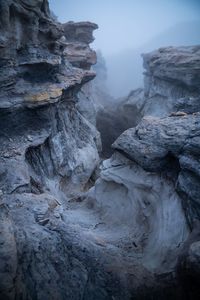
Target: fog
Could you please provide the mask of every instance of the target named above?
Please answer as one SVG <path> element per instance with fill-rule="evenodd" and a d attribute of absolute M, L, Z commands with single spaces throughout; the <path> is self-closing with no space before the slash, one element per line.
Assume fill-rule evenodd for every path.
<path fill-rule="evenodd" d="M 76 21 L 90 21 L 98 24 L 99 28 L 95 33 L 95 42 L 91 45 L 95 50 L 100 49 L 103 55 L 106 60 L 108 72 L 108 86 L 112 95 L 116 97 L 128 94 L 130 90 L 142 86 L 142 60 L 140 54 L 163 46 L 176 45 L 174 46 L 200 44 L 200 0 L 122 0 L 102 0 L 98 1 L 90 0 L 50 0 L 50 8 L 57 16 L 59 21 L 64 22 L 71 20 Z"/>

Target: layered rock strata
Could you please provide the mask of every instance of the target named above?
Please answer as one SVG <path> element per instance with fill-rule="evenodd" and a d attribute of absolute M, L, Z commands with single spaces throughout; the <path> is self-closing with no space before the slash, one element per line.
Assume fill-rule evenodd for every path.
<path fill-rule="evenodd" d="M 199 110 L 200 77 L 200 64 L 199 60 L 200 52 L 200 45 L 187 47 L 175 47 L 161 48 L 148 54 L 143 54 L 145 72 L 144 83 L 145 102 L 145 107 L 143 111 L 143 115 L 150 114 L 156 116 L 166 116 L 171 112 L 179 111 L 179 110 L 191 113 L 195 112 Z"/>
<path fill-rule="evenodd" d="M 80 99 L 77 95 L 84 84 L 96 76 L 89 68 L 95 61 L 95 54 L 88 46 L 93 39 L 92 32 L 97 26 L 88 22 L 59 24 L 51 19 L 47 0 L 1 0 L 0 5 L 0 65 L 1 69 L 0 78 L 0 237 L 0 298 L 20 300 L 109 299 L 182 299 L 185 294 L 194 300 L 199 272 L 199 232 L 196 219 L 199 219 L 198 202 L 198 157 L 199 114 L 194 112 L 193 103 L 198 107 L 197 102 L 190 101 L 190 114 L 181 113 L 161 119 L 155 118 L 144 119 L 138 127 L 125 132 L 114 144 L 115 153 L 112 158 L 102 164 L 100 177 L 92 188 L 95 169 L 98 163 L 99 135 L 94 126 L 80 112 Z M 189 277 L 193 284 L 194 288 L 191 294 L 187 283 Z M 190 61 L 198 53 L 192 50 Z M 194 63 L 189 70 L 195 69 L 198 64 Z M 164 60 L 165 50 L 160 54 Z"/>
<path fill-rule="evenodd" d="M 1 173 L 3 177 L 0 188 L 4 192 L 12 192 L 18 190 L 41 192 L 45 189 L 50 190 L 54 193 L 69 185 L 83 186 L 87 183 L 98 162 L 98 151 L 97 146 L 99 138 L 97 130 L 76 110 L 76 100 L 77 94 L 83 84 L 94 78 L 95 73 L 88 68 L 97 60 L 94 52 L 88 47 L 93 38 L 92 31 L 98 27 L 93 23 L 63 24 L 56 23 L 50 18 L 48 5 L 46 1 L 7 1 L 2 3 L 2 14 L 4 18 L 7 11 L 9 10 L 8 21 L 10 25 L 6 28 L 6 23 L 2 23 L 1 30 L 1 36 L 4 41 L 1 45 L 0 51 L 1 55 L 1 74 L 0 79 L 1 83 L 0 102 L 1 124 L 1 158 L 2 162 Z M 74 26 L 75 30 L 81 32 L 80 37 L 74 34 L 74 44 L 71 38 L 71 31 Z M 73 51 L 73 61 L 69 52 Z M 70 50 L 72 46 L 80 48 Z M 28 30 L 24 28 L 30 28 L 31 34 Z M 16 171 L 13 175 L 13 167 Z"/>
<path fill-rule="evenodd" d="M 182 299 L 198 299 L 199 261 L 198 245 L 200 236 L 199 223 L 200 218 L 199 211 L 199 190 L 200 186 L 199 167 L 200 124 L 199 81 L 199 61 L 200 55 L 199 46 L 185 48 L 167 48 L 156 51 L 145 56 L 145 66 L 147 71 L 144 90 L 147 98 L 155 90 L 160 92 L 155 99 L 145 98 L 140 103 L 142 110 L 138 109 L 143 114 L 152 112 L 153 116 L 145 116 L 137 126 L 127 130 L 113 143 L 114 155 L 104 163 L 100 176 L 93 189 L 91 196 L 96 205 L 101 207 L 106 217 L 110 220 L 116 217 L 120 219 L 121 214 L 128 217 L 121 224 L 128 222 L 137 245 L 136 249 L 140 252 L 141 264 L 150 270 L 156 273 L 170 272 L 180 279 L 180 286 L 183 290 Z M 158 104 L 163 108 L 159 111 L 160 117 L 156 116 Z M 135 106 L 136 100 L 130 104 Z M 113 206 L 118 207 L 115 212 Z M 182 222 L 177 225 L 173 222 Z M 161 97 L 165 93 L 166 98 Z"/>

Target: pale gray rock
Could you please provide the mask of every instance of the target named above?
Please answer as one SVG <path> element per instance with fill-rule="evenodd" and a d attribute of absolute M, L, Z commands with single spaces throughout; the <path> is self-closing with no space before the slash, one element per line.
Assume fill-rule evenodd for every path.
<path fill-rule="evenodd" d="M 100 296 L 106 294 L 105 289 L 89 282 L 90 271 L 93 267 L 85 264 L 89 257 L 89 253 L 78 260 L 84 251 L 84 243 L 80 242 L 82 248 L 75 255 L 71 249 L 80 241 L 72 229 L 67 232 L 61 223 L 62 204 L 67 202 L 69 198 L 81 192 L 90 185 L 90 179 L 98 164 L 99 160 L 98 150 L 99 144 L 99 135 L 95 127 L 79 113 L 76 107 L 77 95 L 83 84 L 94 78 L 95 73 L 88 68 L 95 62 L 95 54 L 89 47 L 90 38 L 86 38 L 97 26 L 91 23 L 75 25 L 85 38 L 74 41 L 74 60 L 80 61 L 83 56 L 84 64 L 74 67 L 68 58 L 66 48 L 73 44 L 71 40 L 66 38 L 63 25 L 58 23 L 51 19 L 47 1 L 2 0 L 0 14 L 1 25 L 0 30 L 1 39 L 0 56 L 0 168 L 0 229 L 0 299 L 83 299 L 88 297 L 92 298 L 90 290 L 95 286 Z M 52 225 L 60 222 L 60 231 L 65 232 L 68 243 L 61 233 L 56 233 L 56 225 Z M 104 279 L 102 285 L 106 282 L 106 277 L 99 271 Z M 80 46 L 80 51 L 77 50 L 77 41 Z M 96 263 L 96 257 L 90 259 Z M 47 228 L 51 224 L 51 231 Z"/>
<path fill-rule="evenodd" d="M 144 90 L 146 102 L 145 106 L 143 110 L 143 115 L 165 116 L 174 111 L 183 110 L 188 113 L 198 111 L 199 105 L 198 99 L 200 91 L 200 62 L 200 45 L 195 46 L 181 47 L 171 47 L 161 48 L 150 53 L 143 54 L 145 72 L 144 85 Z M 191 108 L 191 101 L 193 102 Z"/>
<path fill-rule="evenodd" d="M 92 31 L 98 27 L 94 24 L 81 22 L 77 24 L 73 23 L 79 36 L 74 35 L 74 44 L 64 25 L 60 24 L 51 18 L 49 10 L 48 1 L 1 1 L 2 9 L 1 14 L 7 20 L 0 29 L 5 34 L 7 41 L 5 45 L 0 48 L 1 57 L 0 64 L 1 68 L 0 83 L 1 90 L 0 95 L 0 102 L 1 156 L 2 165 L 1 172 L 2 179 L 0 183 L 1 189 L 11 193 L 18 190 L 41 192 L 47 189 L 56 195 L 59 191 L 68 190 L 69 194 L 75 189 L 83 189 L 89 180 L 99 161 L 98 151 L 99 143 L 99 134 L 94 126 L 88 121 L 76 110 L 77 94 L 83 84 L 95 77 L 95 73 L 89 70 L 90 66 L 96 62 L 96 55 L 89 45 L 92 39 Z M 73 53 L 74 60 L 80 61 L 81 56 L 84 62 L 75 67 L 71 64 L 68 53 L 69 48 Z M 13 18 L 12 23 L 6 14 L 8 9 Z M 10 26 L 6 26 L 6 22 L 10 22 Z M 80 47 L 76 49 L 78 42 Z M 75 47 L 70 48 L 69 44 Z"/>
<path fill-rule="evenodd" d="M 90 192 L 88 198 L 97 211 L 101 212 L 103 218 L 113 226 L 123 228 L 122 224 L 130 229 L 129 236 L 134 239 L 134 248 L 131 252 L 140 257 L 142 265 L 157 274 L 162 274 L 171 270 L 175 277 L 180 279 L 181 299 L 197 299 L 199 288 L 197 283 L 199 279 L 198 266 L 199 250 L 198 246 L 199 240 L 199 229 L 195 221 L 200 219 L 200 208 L 199 204 L 200 182 L 199 156 L 200 150 L 200 137 L 199 67 L 200 55 L 199 46 L 176 48 L 171 47 L 160 49 L 144 56 L 145 76 L 144 96 L 142 90 L 135 90 L 119 104 L 123 110 L 127 107 L 135 121 L 136 126 L 125 131 L 113 144 L 114 154 L 109 160 L 104 162 L 99 178 Z M 177 261 L 181 261 L 179 271 L 177 272 Z M 191 229 L 197 231 L 196 235 L 190 234 Z M 181 224 L 174 224 L 180 220 Z M 189 288 L 191 283 L 193 290 Z M 124 229 L 125 233 L 129 229 Z"/>
<path fill-rule="evenodd" d="M 0 48 L 0 53 L 1 57 L 0 64 L 1 69 L 0 84 L 1 89 L 0 98 L 0 108 L 19 108 L 41 106 L 46 104 L 55 103 L 63 99 L 63 92 L 65 91 L 65 98 L 73 98 L 73 90 L 79 90 L 81 85 L 95 77 L 95 73 L 89 70 L 90 66 L 96 62 L 96 55 L 89 47 L 89 39 L 80 40 L 73 43 L 68 35 L 65 36 L 65 25 L 60 24 L 51 19 L 47 1 L 1 1 L 2 8 L 1 14 L 5 19 L 0 28 L 1 35 L 6 42 Z M 84 34 L 84 30 L 86 30 L 85 35 L 90 35 L 93 30 L 97 28 L 96 24 L 88 23 L 86 27 L 84 22 L 74 26 Z M 70 52 L 73 57 L 73 62 L 77 62 L 76 66 L 81 68 L 74 68 L 70 62 Z"/>
<path fill-rule="evenodd" d="M 146 75 L 152 75 L 161 79 L 178 82 L 184 84 L 186 88 L 193 87 L 195 92 L 200 82 L 200 76 L 199 72 L 200 68 L 200 60 L 199 62 L 200 48 L 198 44 L 197 46 L 177 47 L 171 47 L 161 48 L 149 54 L 143 54 L 144 62 L 144 66 L 147 72 Z"/>
<path fill-rule="evenodd" d="M 181 246 L 187 238 L 189 232 L 183 211 L 180 198 L 176 192 L 174 184 L 161 175 L 145 171 L 139 166 L 119 154 L 114 154 L 112 158 L 103 163 L 101 174 L 94 187 L 89 193 L 90 206 L 92 201 L 95 208 L 101 215 L 102 223 L 106 223 L 110 231 L 115 227 L 115 234 L 112 235 L 113 240 L 121 240 L 120 246 L 130 248 L 130 254 L 136 257 L 144 267 L 157 274 L 172 271 L 176 264 L 178 253 L 180 253 Z"/>
<path fill-rule="evenodd" d="M 131 154 L 136 149 L 124 142 L 125 152 L 137 157 L 138 161 L 151 167 L 155 160 L 159 170 L 146 170 L 125 156 L 115 153 L 112 159 L 104 162 L 101 171 L 100 178 L 93 184 L 99 162 L 98 150 L 100 146 L 99 135 L 91 121 L 95 124 L 90 111 L 81 100 L 78 94 L 85 83 L 94 78 L 95 74 L 89 67 L 96 61 L 96 54 L 90 49 L 89 44 L 93 39 L 92 32 L 98 25 L 86 22 L 60 24 L 52 19 L 47 0 L 0 0 L 0 68 L 0 235 L 0 299 L 18 300 L 51 300 L 80 299 L 87 300 L 176 299 L 181 298 L 175 268 L 178 257 L 188 239 L 189 230 L 181 203 L 184 198 L 183 194 L 187 196 L 185 209 L 192 220 L 199 211 L 197 205 L 198 190 L 195 190 L 198 180 L 199 139 L 198 134 L 199 115 L 184 116 L 182 112 L 170 118 L 144 123 L 153 131 L 147 134 L 143 125 L 140 134 L 142 139 L 148 138 L 150 148 L 149 161 L 137 153 Z M 131 93 L 126 105 L 125 114 L 129 112 L 132 104 L 140 111 L 142 89 Z M 173 152 L 175 159 L 171 157 L 174 168 L 163 172 L 166 148 Z M 191 261 L 198 262 L 198 246 L 190 252 Z M 139 145 L 143 140 L 134 141 L 139 151 L 144 149 Z M 176 140 L 173 135 L 177 134 L 174 123 L 181 131 Z M 90 88 L 85 87 L 85 97 L 90 93 Z M 179 184 L 175 186 L 176 175 Z M 131 144 L 134 133 L 129 139 Z M 177 160 L 181 171 L 177 169 Z"/>
<path fill-rule="evenodd" d="M 89 120 L 96 126 L 98 130 L 100 130 L 102 141 L 103 139 L 101 129 L 98 125 L 98 118 L 100 118 L 102 114 L 109 110 L 115 106 L 115 99 L 109 95 L 109 91 L 107 85 L 107 72 L 106 63 L 100 51 L 97 51 L 97 59 L 96 64 L 91 68 L 95 71 L 96 75 L 94 79 L 83 86 L 78 96 L 77 108 L 85 118 Z"/>
<path fill-rule="evenodd" d="M 167 280 L 157 278 L 140 264 L 140 259 L 129 252 L 133 246 L 132 241 L 124 243 L 122 238 L 127 239 L 127 235 L 123 236 L 123 232 L 119 227 L 110 227 L 110 222 L 105 218 L 101 219 L 101 215 L 92 209 L 87 202 L 72 201 L 66 205 L 62 205 L 52 196 L 45 193 L 38 195 L 28 193 L 7 195 L 1 199 L 0 220 L 1 227 L 0 238 L 1 243 L 0 250 L 1 255 L 0 260 L 0 293 L 1 299 L 15 299 L 19 300 L 28 299 L 48 300 L 81 299 L 110 299 L 114 298 L 118 300 L 125 299 L 138 299 L 153 294 L 157 299 L 161 295 L 164 300 L 171 295 L 174 295 L 174 289 L 167 287 Z"/>
<path fill-rule="evenodd" d="M 65 39 L 66 37 L 66 46 L 64 51 L 64 55 L 66 56 L 68 60 L 73 66 L 85 69 L 90 69 L 91 65 L 95 64 L 96 62 L 96 52 L 91 50 L 89 46 L 89 44 L 93 42 L 94 41 L 93 32 L 95 30 L 99 28 L 96 24 L 88 22 L 82 22 L 76 23 L 72 22 L 68 22 L 68 23 L 63 24 Z"/>
<path fill-rule="evenodd" d="M 195 218 L 199 216 L 199 184 L 199 147 L 200 145 L 198 136 L 200 132 L 200 116 L 198 112 L 197 114 L 187 115 L 181 117 L 177 116 L 163 118 L 145 117 L 139 125 L 135 128 L 130 129 L 126 131 L 117 139 L 113 145 L 115 149 L 120 151 L 132 160 L 136 162 L 146 170 L 156 172 L 160 172 L 160 171 L 168 173 L 171 178 L 176 180 L 178 175 L 177 188 L 180 193 L 182 193 L 183 200 L 183 204 L 186 210 L 186 214 L 191 225 Z"/>

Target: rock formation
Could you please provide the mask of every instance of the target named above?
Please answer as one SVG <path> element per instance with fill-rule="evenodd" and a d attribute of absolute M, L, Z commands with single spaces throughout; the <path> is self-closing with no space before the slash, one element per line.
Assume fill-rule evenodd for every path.
<path fill-rule="evenodd" d="M 146 102 L 143 114 L 149 114 L 157 116 L 165 116 L 171 112 L 181 110 L 190 113 L 195 112 L 199 110 L 199 87 L 200 77 L 199 73 L 200 65 L 199 59 L 200 51 L 200 46 L 192 47 L 179 47 L 175 48 L 173 47 L 163 48 L 148 54 L 143 54 L 144 62 L 144 68 L 146 69 L 145 76 L 145 83 L 144 90 Z"/>
<path fill-rule="evenodd" d="M 200 176 L 199 171 L 200 145 L 199 134 L 200 130 L 199 81 L 200 68 L 199 64 L 200 52 L 200 46 L 185 48 L 168 48 L 159 50 L 144 56 L 145 66 L 147 70 L 144 89 L 145 97 L 140 103 L 139 111 L 141 116 L 152 112 L 153 116 L 146 115 L 135 128 L 131 128 L 125 131 L 113 144 L 114 154 L 104 165 L 99 178 L 90 196 L 96 204 L 101 206 L 105 214 L 109 214 L 110 219 L 117 215 L 112 206 L 114 198 L 118 205 L 123 207 L 122 203 L 126 201 L 127 211 L 122 215 L 127 215 L 127 221 L 132 223 L 132 233 L 135 238 L 137 247 L 141 252 L 141 260 L 144 266 L 157 272 L 161 272 L 162 268 L 171 272 L 177 268 L 176 276 L 181 280 L 184 290 L 182 297 L 186 299 L 198 299 L 199 255 L 198 248 L 200 236 L 200 228 L 199 224 L 200 214 L 199 200 Z M 132 107 L 137 103 L 136 99 L 132 103 Z M 181 224 L 175 224 L 178 220 Z M 125 223 L 124 219 L 121 223 Z"/>
<path fill-rule="evenodd" d="M 150 299 L 185 299 L 195 299 L 198 294 L 199 266 L 199 160 L 199 133 L 200 127 L 199 102 L 199 47 L 162 49 L 145 57 L 145 66 L 147 70 L 144 99 L 142 89 L 131 93 L 128 100 L 118 109 L 128 118 L 133 114 L 134 125 L 148 112 L 153 91 L 159 91 L 159 97 L 154 100 L 170 107 L 162 117 L 145 117 L 136 128 L 127 129 L 113 144 L 114 155 L 102 163 L 98 179 L 99 152 L 101 143 L 94 119 L 88 108 L 83 110 L 88 98 L 83 99 L 82 93 L 90 93 L 88 82 L 95 77 L 95 72 L 89 69 L 96 60 L 96 54 L 88 46 L 93 40 L 92 32 L 98 25 L 86 22 L 60 24 L 51 18 L 47 0 L 0 0 L 0 196 L 0 299 L 37 300 Z M 192 281 L 193 289 L 188 287 Z"/>
<path fill-rule="evenodd" d="M 81 86 L 95 76 L 94 72 L 87 69 L 95 62 L 95 53 L 89 48 L 88 44 L 92 39 L 92 32 L 97 26 L 90 23 L 67 24 L 61 25 L 52 21 L 47 13 L 48 4 L 44 1 L 31 1 L 29 4 L 23 1 L 11 1 L 9 8 L 10 16 L 10 23 L 9 30 L 2 29 L 6 34 L 6 43 L 1 48 L 1 92 L 0 96 L 1 118 L 1 154 L 2 163 L 1 172 L 4 178 L 1 184 L 1 190 L 11 192 L 18 190 L 41 192 L 45 187 L 55 193 L 56 189 L 61 190 L 67 185 L 85 185 L 89 179 L 98 162 L 98 151 L 96 146 L 99 137 L 95 128 L 79 114 L 76 108 L 76 95 Z M 80 51 L 74 49 L 73 62 L 70 53 L 72 45 L 70 33 L 73 27 L 77 30 L 84 32 L 86 37 L 78 38 L 74 44 L 74 48 L 79 47 Z M 31 28 L 35 37 L 35 44 L 25 29 L 30 21 L 29 15 L 36 13 L 38 26 L 32 23 Z M 17 169 L 18 174 L 13 174 L 14 166 L 21 166 Z M 12 42 L 15 35 L 16 43 Z M 15 30 L 19 31 L 17 36 Z M 42 7 L 46 7 L 45 12 Z M 84 157 L 87 152 L 88 156 Z"/>

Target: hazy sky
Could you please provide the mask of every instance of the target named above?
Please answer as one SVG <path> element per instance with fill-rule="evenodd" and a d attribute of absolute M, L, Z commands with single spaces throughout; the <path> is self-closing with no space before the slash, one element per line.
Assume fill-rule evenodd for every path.
<path fill-rule="evenodd" d="M 193 20 L 200 20 L 200 0 L 49 0 L 51 9 L 58 17 L 59 21 L 64 22 L 71 20 L 76 21 L 91 21 L 96 23 L 99 25 L 99 29 L 95 33 L 96 40 L 92 46 L 96 49 L 101 49 L 104 55 L 108 55 L 114 53 L 119 52 L 124 49 L 131 48 L 135 48 L 139 47 L 158 34 L 178 23 Z"/>

